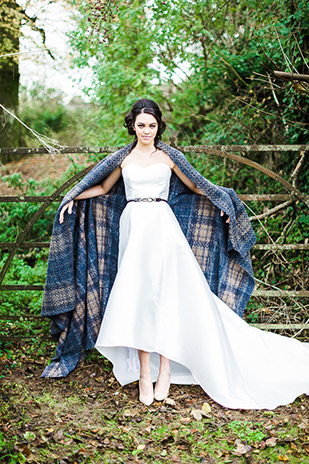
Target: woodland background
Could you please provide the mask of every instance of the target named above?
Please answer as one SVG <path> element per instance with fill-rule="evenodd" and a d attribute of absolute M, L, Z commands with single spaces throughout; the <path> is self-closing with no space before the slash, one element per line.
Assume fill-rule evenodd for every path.
<path fill-rule="evenodd" d="M 132 103 L 140 97 L 152 98 L 161 106 L 168 128 L 162 140 L 175 136 L 177 145 L 307 144 L 309 128 L 309 81 L 279 80 L 274 71 L 309 75 L 309 3 L 301 0 L 119 0 L 60 1 L 28 0 L 0 0 L 0 147 L 39 146 L 40 142 L 27 127 L 65 146 L 122 146 L 130 141 L 122 122 Z M 291 406 L 269 413 L 231 413 L 210 401 L 205 404 L 205 394 L 197 388 L 171 389 L 172 403 L 156 406 L 149 413 L 137 404 L 137 386 L 124 389 L 116 385 L 108 362 L 90 355 L 68 380 L 50 383 L 38 379 L 55 346 L 39 338 L 49 333 L 49 324 L 21 317 L 17 320 L 0 320 L 0 336 L 29 336 L 25 343 L 0 342 L 0 362 L 3 366 L 1 398 L 4 402 L 1 408 L 0 455 L 4 462 L 82 463 L 107 462 L 246 463 L 309 462 L 308 402 L 303 397 Z M 11 160 L 1 157 L 0 194 L 49 195 L 73 175 L 100 158 L 96 153 L 66 156 L 45 154 Z M 252 219 L 259 243 L 309 243 L 309 216 L 305 205 L 295 199 L 275 213 L 268 214 L 274 202 L 246 202 L 249 216 L 264 215 L 260 220 Z M 308 257 L 305 251 L 278 252 L 254 250 L 252 257 L 258 288 L 308 290 Z M 286 193 L 282 186 L 261 173 L 239 164 L 209 155 L 191 153 L 187 156 L 195 167 L 212 182 L 234 188 L 239 193 Z M 257 298 L 250 300 L 245 317 L 249 322 L 308 322 L 308 300 L 299 298 Z M 301 156 L 299 152 L 280 152 L 275 148 L 271 151 L 245 153 L 247 157 L 273 170 L 290 182 L 294 179 L 302 192 L 309 194 L 309 171 L 304 159 L 295 179 L 293 174 Z M 5 278 L 4 284 L 45 284 L 48 249 L 18 251 Z M 13 242 L 39 206 L 35 203 L 0 203 L 0 242 Z M 4 292 L 0 294 L 0 317 L 23 314 L 40 315 L 42 291 Z M 68 47 L 65 55 L 56 57 L 48 41 L 49 32 L 43 17 L 51 4 L 70 20 L 60 33 L 66 34 Z M 52 68 L 56 62 L 59 70 L 72 68 L 72 75 L 89 76 L 76 83 L 84 92 L 70 100 L 61 77 L 51 85 L 40 79 L 39 63 L 43 56 Z M 55 202 L 35 224 L 27 241 L 49 241 L 57 206 Z M 21 85 L 22 58 L 20 46 L 28 33 L 30 45 L 39 48 L 40 54 L 27 56 L 34 65 L 33 84 Z M 7 257 L 7 250 L 0 250 L 0 270 Z M 296 336 L 308 340 L 308 331 L 301 331 Z M 22 125 L 5 110 L 18 116 Z"/>
<path fill-rule="evenodd" d="M 94 0 L 86 2 L 58 2 L 0 0 L 0 103 L 16 115 L 31 129 L 69 146 L 120 146 L 130 141 L 122 120 L 135 99 L 143 97 L 153 98 L 162 108 L 168 129 L 164 135 L 166 142 L 172 136 L 176 137 L 177 145 L 238 144 L 307 144 L 309 128 L 309 82 L 284 80 L 275 77 L 274 71 L 284 71 L 297 74 L 308 74 L 309 60 L 309 3 L 301 0 L 269 1 L 211 1 L 140 1 Z M 40 17 L 50 2 L 59 7 L 59 15 L 66 14 L 70 19 L 70 27 L 63 31 L 67 36 L 69 50 L 62 63 L 69 58 L 71 67 L 88 71 L 90 77 L 84 82 L 84 97 L 67 102 L 66 95 L 57 81 L 54 89 L 40 84 L 24 87 L 19 84 L 19 48 L 23 31 L 33 31 L 43 53 L 53 62 L 53 53 L 47 46 L 47 33 Z M 2 191 L 49 195 L 68 178 L 99 157 L 92 153 L 88 156 L 58 156 L 53 160 L 48 156 L 23 159 L 21 165 L 2 164 Z M 259 243 L 307 243 L 309 219 L 305 205 L 296 200 L 268 217 L 266 212 L 275 205 L 269 202 L 247 203 L 249 215 L 266 214 L 262 221 L 253 221 Z M 200 172 L 213 182 L 233 188 L 239 193 L 286 193 L 281 186 L 261 173 L 239 164 L 209 155 L 192 153 L 188 158 Z M 263 289 L 263 282 L 281 289 L 304 289 L 308 288 L 307 253 L 290 251 L 284 253 L 256 251 L 252 254 L 255 273 Z M 306 322 L 308 304 L 304 301 L 255 299 L 249 302 L 248 318 L 253 322 L 276 321 Z M 4 283 L 44 283 L 48 251 L 34 249 L 15 257 Z M 0 241 L 12 242 L 37 208 L 38 204 L 0 203 Z M 30 131 L 1 109 L 0 147 L 37 146 L 39 142 Z M 289 181 L 301 155 L 296 152 L 280 152 L 275 150 L 268 152 L 251 152 L 247 156 L 278 173 Z M 42 296 L 41 292 L 1 292 L 1 312 L 25 308 L 39 314 Z M 56 207 L 55 203 L 34 226 L 31 235 L 33 241 L 49 241 Z M 308 164 L 303 163 L 294 180 L 303 194 L 309 190 Z M 30 55 L 30 59 L 39 62 L 41 56 Z M 1 265 L 8 255 L 2 253 Z"/>

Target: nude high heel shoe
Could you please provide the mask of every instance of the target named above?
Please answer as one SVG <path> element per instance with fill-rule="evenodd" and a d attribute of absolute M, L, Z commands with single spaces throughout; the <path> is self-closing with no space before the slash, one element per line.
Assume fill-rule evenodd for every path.
<path fill-rule="evenodd" d="M 150 388 L 150 384 L 148 385 L 144 385 L 149 382 L 148 381 L 149 379 L 141 378 L 139 380 L 139 401 L 147 406 L 148 406 L 153 403 L 154 398 L 153 385 L 152 381 L 150 380 L 151 384 L 151 390 Z"/>
<path fill-rule="evenodd" d="M 170 385 L 170 381 L 171 377 L 169 372 L 168 374 L 163 373 L 165 374 L 160 374 L 156 383 L 154 395 L 155 400 L 160 401 L 162 401 L 168 397 Z"/>

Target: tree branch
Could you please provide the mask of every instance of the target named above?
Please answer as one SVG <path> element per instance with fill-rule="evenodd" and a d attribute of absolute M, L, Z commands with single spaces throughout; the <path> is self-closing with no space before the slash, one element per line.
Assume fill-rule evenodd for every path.
<path fill-rule="evenodd" d="M 37 32 L 39 32 L 42 38 L 43 44 L 43 45 L 49 56 L 53 59 L 55 59 L 55 58 L 50 50 L 46 45 L 46 34 L 44 29 L 37 26 L 36 23 L 36 17 L 31 17 L 27 14 L 25 10 L 21 10 L 21 11 L 24 16 L 28 21 L 31 28 L 32 29 Z"/>
<path fill-rule="evenodd" d="M 300 152 L 300 159 L 297 164 L 292 174 L 291 175 L 292 181 L 292 185 L 296 188 L 298 188 L 299 180 L 299 176 L 301 171 L 303 167 L 307 161 L 308 157 L 308 153 L 307 151 L 304 151 Z"/>
<path fill-rule="evenodd" d="M 299 180 L 299 176 L 301 171 L 307 160 L 308 156 L 308 152 L 304 151 L 300 153 L 300 159 L 297 164 L 292 174 L 291 175 L 292 181 L 292 185 L 296 188 L 298 188 Z M 263 213 L 262 214 L 251 217 L 250 220 L 259 220 L 274 214 L 292 204 L 297 200 L 295 199 L 291 200 L 289 200 L 276 206 L 276 207 L 270 209 Z"/>
<path fill-rule="evenodd" d="M 305 74 L 290 73 L 278 71 L 273 71 L 274 75 L 279 78 L 284 80 L 295 81 L 293 80 L 309 82 L 309 75 Z"/>
<path fill-rule="evenodd" d="M 292 204 L 296 200 L 289 200 L 275 207 L 270 209 L 263 213 L 259 215 L 252 216 L 250 219 L 251 221 L 255 220 L 259 220 L 274 214 L 288 206 Z"/>

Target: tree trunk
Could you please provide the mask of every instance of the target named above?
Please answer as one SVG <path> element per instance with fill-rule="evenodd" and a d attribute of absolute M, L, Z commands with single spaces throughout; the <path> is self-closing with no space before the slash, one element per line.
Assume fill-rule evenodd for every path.
<path fill-rule="evenodd" d="M 0 55 L 5 55 L 19 52 L 19 42 L 21 23 L 21 13 L 19 5 L 13 0 L 0 0 Z M 0 103 L 6 108 L 15 114 L 18 110 L 19 68 L 18 55 L 14 55 L 0 58 Z M 15 147 L 19 146 L 21 128 L 19 123 L 11 116 L 0 108 L 0 147 Z M 2 159 L 1 161 L 8 161 Z"/>

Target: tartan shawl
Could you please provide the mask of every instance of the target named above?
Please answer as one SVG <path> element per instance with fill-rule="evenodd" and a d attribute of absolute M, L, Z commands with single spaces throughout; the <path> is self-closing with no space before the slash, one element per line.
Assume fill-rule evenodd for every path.
<path fill-rule="evenodd" d="M 108 194 L 93 198 L 75 202 L 71 216 L 65 213 L 65 221 L 59 224 L 59 216 L 61 207 L 90 187 L 98 184 L 117 167 L 130 152 L 132 148 L 131 144 L 103 159 L 74 187 L 65 196 L 56 215 L 51 241 L 42 311 L 42 315 L 50 318 L 52 323 L 51 335 L 58 340 L 56 356 L 43 372 L 42 377 L 63 377 L 69 374 L 83 357 L 85 351 L 94 347 L 111 289 L 117 272 L 119 220 L 126 203 L 123 179 L 119 179 Z M 244 207 L 234 190 L 214 185 L 196 171 L 181 152 L 160 141 L 157 147 L 166 153 L 179 168 L 199 189 L 204 195 L 192 193 L 176 175 L 172 173 L 168 201 L 186 237 L 212 291 L 241 317 L 254 287 L 253 273 L 249 251 L 255 242 L 255 235 Z M 220 209 L 230 217 L 230 224 L 226 224 L 226 216 L 220 217 Z"/>

